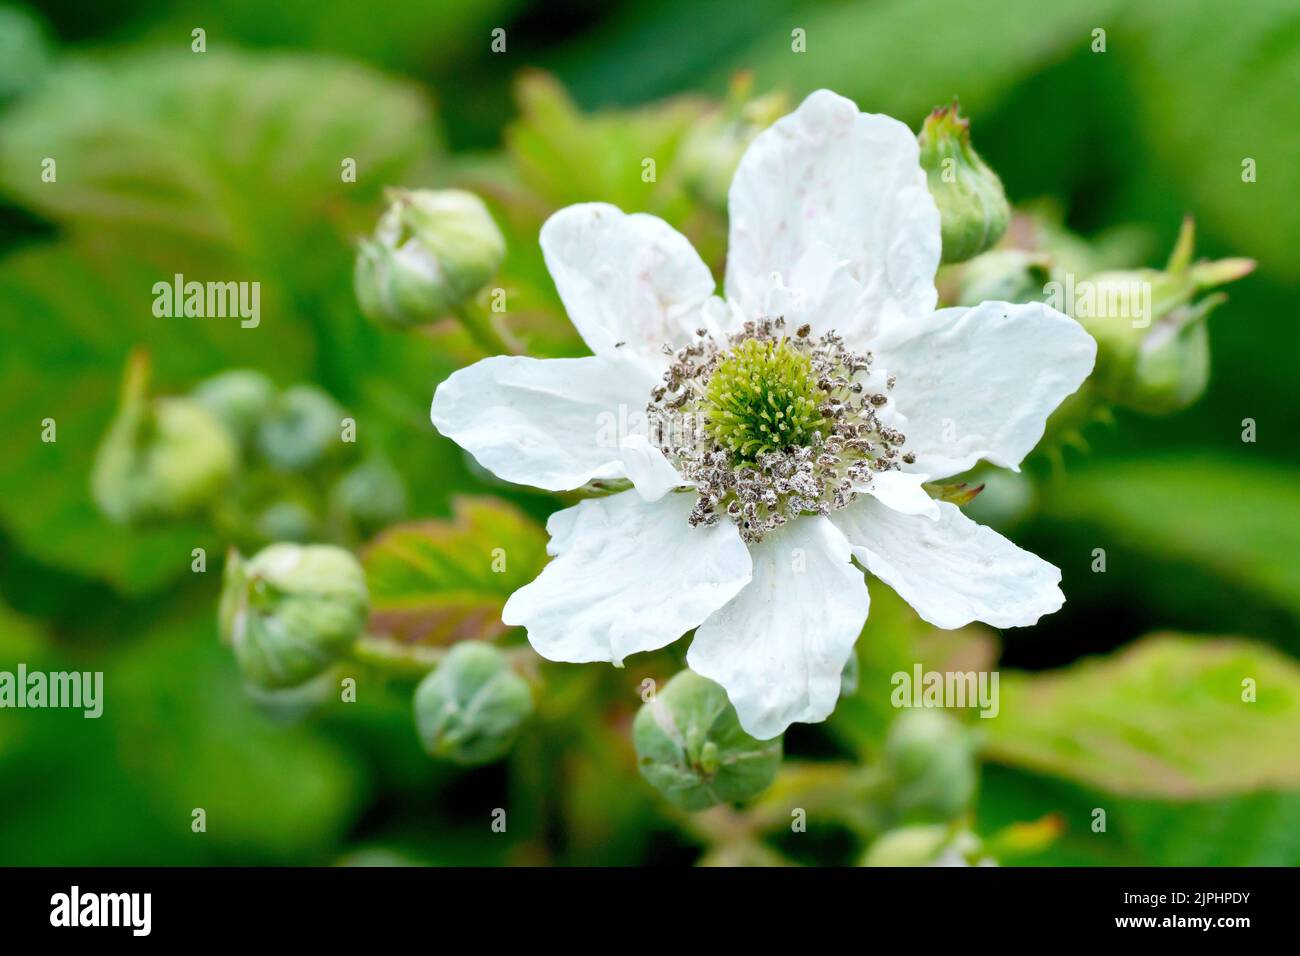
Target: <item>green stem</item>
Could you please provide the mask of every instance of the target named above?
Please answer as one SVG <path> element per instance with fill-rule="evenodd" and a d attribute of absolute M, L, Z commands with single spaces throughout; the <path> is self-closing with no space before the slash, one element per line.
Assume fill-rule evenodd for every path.
<path fill-rule="evenodd" d="M 490 312 L 481 309 L 467 301 L 453 308 L 453 312 L 475 343 L 488 355 L 508 354 L 513 355 L 522 353 L 521 345 L 499 327 Z"/>
<path fill-rule="evenodd" d="M 447 653 L 447 648 L 404 644 L 388 638 L 371 635 L 363 635 L 352 648 L 352 657 L 359 662 L 392 673 L 417 678 L 422 677 L 440 663 Z"/>

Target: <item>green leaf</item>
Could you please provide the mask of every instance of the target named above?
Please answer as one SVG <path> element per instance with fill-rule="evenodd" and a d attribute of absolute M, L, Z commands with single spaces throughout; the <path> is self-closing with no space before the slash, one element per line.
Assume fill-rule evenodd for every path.
<path fill-rule="evenodd" d="M 1045 502 L 1048 516 L 1082 522 L 1099 528 L 1105 536 L 1097 544 L 1106 547 L 1108 540 L 1137 551 L 1194 563 L 1245 589 L 1268 598 L 1300 617 L 1300 565 L 1294 559 L 1300 552 L 1300 489 L 1292 469 L 1249 463 L 1240 454 L 1229 461 L 1205 456 L 1117 462 L 1072 471 L 1067 482 Z"/>
<path fill-rule="evenodd" d="M 1172 634 L 1151 636 L 1111 657 L 1086 660 L 1059 671 L 1032 674 L 1001 672 L 1001 714 L 986 722 L 987 754 L 995 760 L 1054 774 L 1117 794 L 1175 799 L 1196 799 L 1270 789 L 1300 789 L 1300 761 L 1295 760 L 1296 741 L 1300 740 L 1300 665 L 1266 646 L 1239 639 L 1200 639 Z M 1247 680 L 1252 681 L 1256 700 L 1243 700 Z"/>
<path fill-rule="evenodd" d="M 466 638 L 490 638 L 506 631 L 499 614 L 510 593 L 532 580 L 546 563 L 546 535 L 543 529 L 510 505 L 495 499 L 456 499 L 453 519 L 404 524 L 389 529 L 374 540 L 362 556 L 372 600 L 371 630 L 407 641 L 442 645 Z"/>
<path fill-rule="evenodd" d="M 69 61 L 5 117 L 0 142 L 0 185 L 26 206 L 70 227 L 131 231 L 135 240 L 164 248 L 178 241 L 213 243 L 235 249 L 255 261 L 296 263 L 298 275 L 319 266 L 302 260 L 303 247 L 285 244 L 330 231 L 343 240 L 368 223 L 370 213 L 358 205 L 379 200 L 383 186 L 428 174 L 432 132 L 428 107 L 416 89 L 355 65 L 314 56 L 218 53 L 196 56 L 188 51 Z M 42 160 L 47 157 L 57 160 L 57 181 L 42 181 Z M 345 182 L 341 174 L 344 159 L 356 160 L 356 182 Z"/>

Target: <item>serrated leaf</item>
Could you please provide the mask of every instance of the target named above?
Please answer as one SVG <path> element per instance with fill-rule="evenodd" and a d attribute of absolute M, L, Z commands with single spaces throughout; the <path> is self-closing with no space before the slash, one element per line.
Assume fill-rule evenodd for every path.
<path fill-rule="evenodd" d="M 1194 799 L 1265 790 L 1300 788 L 1300 761 L 1296 760 L 1296 744 L 1300 739 L 1300 665 L 1265 645 L 1238 639 L 1200 639 L 1171 633 L 1149 637 L 1109 658 L 1089 659 L 1058 671 L 1031 674 L 1002 671 L 1000 716 L 983 722 L 988 755 L 995 760 L 1065 777 L 1095 788 L 1130 796 Z M 1257 699 L 1244 700 L 1246 680 L 1252 681 Z"/>
<path fill-rule="evenodd" d="M 533 579 L 546 563 L 546 532 L 514 507 L 493 498 L 456 499 L 453 519 L 402 524 L 382 533 L 362 554 L 372 601 L 371 629 L 404 641 L 444 645 L 461 639 L 494 637 L 506 629 L 499 616 L 508 595 Z"/>

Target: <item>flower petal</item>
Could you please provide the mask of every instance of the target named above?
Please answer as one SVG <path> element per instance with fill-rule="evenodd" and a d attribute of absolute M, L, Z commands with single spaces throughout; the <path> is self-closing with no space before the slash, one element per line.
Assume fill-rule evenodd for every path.
<path fill-rule="evenodd" d="M 667 365 L 660 346 L 668 342 L 675 347 L 689 343 L 700 324 L 697 313 L 716 288 L 711 272 L 685 237 L 659 218 L 646 214 L 626 214 L 614 206 L 598 202 L 568 206 L 552 215 L 541 229 L 540 242 L 545 262 L 573 324 L 596 355 L 609 356 L 620 350 L 632 351 L 659 372 Z"/>
<path fill-rule="evenodd" d="M 625 492 L 604 498 L 589 499 L 553 515 L 547 526 L 552 538 L 548 551 L 556 556 L 536 580 L 512 594 L 502 612 L 505 624 L 525 626 L 533 648 L 546 659 L 571 662 L 610 661 L 620 665 L 625 655 L 664 647 L 697 625 L 746 586 L 751 578 L 751 558 L 733 522 L 720 522 L 712 527 L 691 528 L 686 521 L 696 500 L 694 495 L 675 494 L 650 504 L 637 495 Z"/>
<path fill-rule="evenodd" d="M 886 116 L 860 113 L 855 104 L 825 89 L 810 94 L 796 110 L 759 135 L 743 155 L 729 193 L 730 231 L 725 291 L 751 317 L 763 314 L 763 297 L 773 273 L 781 273 L 788 281 L 816 241 L 825 242 L 837 260 L 849 260 L 852 276 L 860 286 L 867 313 L 887 322 L 931 313 L 937 300 L 933 279 L 940 260 L 940 222 L 921 167 L 916 137 L 906 125 Z"/>
<path fill-rule="evenodd" d="M 746 732 L 761 740 L 781 734 L 793 721 L 814 722 L 825 719 L 833 710 L 840 692 L 841 674 L 868 613 L 869 599 L 862 572 L 851 563 L 851 546 L 842 533 L 825 517 L 806 515 L 749 548 L 753 563 L 753 582 L 699 627 L 686 657 L 690 669 L 724 686 Z"/>
<path fill-rule="evenodd" d="M 430 417 L 440 432 L 471 453 L 480 464 L 505 480 L 553 491 L 574 489 L 593 479 L 622 477 L 625 473 L 620 441 L 628 433 L 643 433 L 646 427 L 644 409 L 650 390 L 658 380 L 638 363 L 622 357 L 614 361 L 598 357 L 542 360 L 516 356 L 491 357 L 454 373 L 435 390 Z"/>
<path fill-rule="evenodd" d="M 981 458 L 1016 471 L 1022 459 L 1041 440 L 1048 415 L 1087 378 L 1093 367 L 1097 344 L 1076 321 L 1045 305 L 986 302 L 972 308 L 943 309 L 927 318 L 891 327 L 873 344 L 879 361 L 898 377 L 891 398 L 905 419 L 906 448 L 916 454 L 915 469 L 940 479 L 965 471 Z"/>
<path fill-rule="evenodd" d="M 869 498 L 862 498 L 830 517 L 852 544 L 854 555 L 869 571 L 886 582 L 927 621 L 940 628 L 954 629 L 978 620 L 996 627 L 1027 626 L 1064 605 L 1058 568 L 1023 550 L 996 532 L 971 520 L 949 502 L 939 502 L 939 520 L 901 514 Z"/>
<path fill-rule="evenodd" d="M 939 517 L 938 503 L 925 491 L 923 485 L 930 477 L 924 474 L 892 470 L 873 473 L 869 484 L 859 490 L 875 497 L 880 503 L 898 512 L 909 515 L 922 515 L 933 520 Z"/>
<path fill-rule="evenodd" d="M 643 499 L 648 502 L 657 501 L 667 493 L 685 482 L 664 454 L 642 434 L 632 434 L 623 438 L 620 449 L 625 473 Z"/>

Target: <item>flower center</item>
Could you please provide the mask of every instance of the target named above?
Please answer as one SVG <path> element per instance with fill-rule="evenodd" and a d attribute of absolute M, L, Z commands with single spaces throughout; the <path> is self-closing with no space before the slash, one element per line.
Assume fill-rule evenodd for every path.
<path fill-rule="evenodd" d="M 788 337 L 783 317 L 745 323 L 744 329 L 721 344 L 701 328 L 694 343 L 676 351 L 664 346 L 673 361 L 647 407 L 651 439 L 695 488 L 698 498 L 689 520 L 692 526 L 715 524 L 724 514 L 736 523 L 745 542 L 756 543 L 771 531 L 802 514 L 826 514 L 851 502 L 871 484 L 873 473 L 893 469 L 913 457 L 902 452 L 905 436 L 885 421 L 894 378 L 872 370 L 872 355 L 851 351 L 833 331 L 813 340 L 806 324 Z"/>
<path fill-rule="evenodd" d="M 826 421 L 818 409 L 819 397 L 811 356 L 782 339 L 747 338 L 723 357 L 709 377 L 700 406 L 706 432 L 719 445 L 727 449 L 735 462 L 757 463 L 758 458 L 786 448 L 811 446 L 815 436 L 826 436 Z"/>

